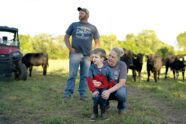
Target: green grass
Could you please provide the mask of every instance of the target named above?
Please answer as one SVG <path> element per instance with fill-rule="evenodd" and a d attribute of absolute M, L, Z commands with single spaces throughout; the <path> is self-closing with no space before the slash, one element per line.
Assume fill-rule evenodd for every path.
<path fill-rule="evenodd" d="M 144 90 L 150 94 L 155 97 L 163 100 L 167 100 L 173 104 L 178 108 L 176 109 L 185 110 L 186 112 L 186 81 L 183 82 L 181 72 L 180 73 L 179 71 L 180 75 L 178 80 L 174 80 L 173 78 L 172 71 L 169 70 L 168 74 L 169 78 L 166 80 L 165 81 L 164 76 L 165 68 L 163 67 L 161 71 L 162 72 L 160 76 L 160 81 L 159 79 L 157 83 L 156 84 L 153 78 L 153 74 L 151 74 L 150 80 L 149 82 L 145 81 L 147 80 L 146 68 L 144 67 L 143 66 L 142 75 L 142 80 L 139 84 L 138 79 L 137 82 L 133 82 L 132 79 L 132 77 L 129 71 L 129 77 L 128 75 L 130 81 L 127 84 L 131 87 L 136 87 L 141 89 Z"/>
<path fill-rule="evenodd" d="M 68 72 L 68 60 L 50 60 L 49 65 L 48 71 L 48 75 L 44 78 L 42 75 L 42 67 L 34 67 L 33 76 L 26 81 L 15 81 L 13 80 L 0 82 L 0 124 L 93 124 L 91 123 L 101 124 L 163 124 L 167 123 L 161 112 L 149 103 L 148 99 L 143 99 L 143 100 L 136 96 L 129 94 L 128 99 L 128 108 L 127 112 L 122 115 L 118 115 L 116 107 L 117 105 L 116 101 L 111 101 L 111 107 L 108 113 L 110 120 L 101 120 L 100 118 L 95 122 L 90 122 L 89 119 L 91 112 L 92 101 L 90 92 L 89 92 L 87 101 L 85 102 L 79 100 L 78 89 L 78 79 L 76 85 L 75 92 L 73 97 L 67 101 L 64 101 L 63 96 L 63 92 L 65 88 Z M 146 76 L 143 77 L 141 83 L 135 82 L 137 83 L 132 82 L 130 74 L 127 83 L 128 87 L 142 89 L 146 93 L 155 98 L 162 100 L 167 100 L 171 102 L 171 105 L 181 110 L 181 109 L 186 110 L 186 83 L 181 81 L 175 81 L 170 79 L 167 81 L 161 80 L 157 83 L 155 83 L 151 80 L 150 82 L 146 82 Z"/>

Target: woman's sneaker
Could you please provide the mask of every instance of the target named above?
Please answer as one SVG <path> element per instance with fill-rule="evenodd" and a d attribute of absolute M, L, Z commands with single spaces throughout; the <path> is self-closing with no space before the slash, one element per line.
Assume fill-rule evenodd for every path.
<path fill-rule="evenodd" d="M 125 111 L 127 110 L 122 109 L 118 109 L 118 114 L 121 115 L 127 112 Z"/>

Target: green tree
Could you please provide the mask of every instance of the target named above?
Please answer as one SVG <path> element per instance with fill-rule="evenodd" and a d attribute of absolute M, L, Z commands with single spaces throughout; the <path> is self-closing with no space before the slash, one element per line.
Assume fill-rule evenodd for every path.
<path fill-rule="evenodd" d="M 26 53 L 34 51 L 32 46 L 32 42 L 33 40 L 31 36 L 30 35 L 26 35 L 20 34 L 22 35 L 19 35 L 20 44 L 20 48 L 23 53 Z"/>
<path fill-rule="evenodd" d="M 33 44 L 34 51 L 39 52 L 50 52 L 50 48 L 49 50 L 51 44 L 49 43 L 52 42 L 52 38 L 49 34 L 45 33 L 42 34 L 36 35 L 33 39 L 32 46 Z"/>
<path fill-rule="evenodd" d="M 135 53 L 153 54 L 160 52 L 161 52 L 161 55 L 163 51 L 159 50 L 159 49 L 163 47 L 167 47 L 167 49 L 171 51 L 171 49 L 172 49 L 174 48 L 167 44 L 166 44 L 160 40 L 158 38 L 155 32 L 156 31 L 150 30 L 144 30 L 137 35 L 135 35 L 131 33 L 127 35 L 126 36 L 126 40 L 123 42 L 121 42 L 119 43 L 121 47 L 128 49 L 134 52 Z"/>
<path fill-rule="evenodd" d="M 156 51 L 156 55 L 157 54 L 163 57 L 164 58 L 169 55 L 172 54 L 174 54 L 174 50 L 173 47 L 165 46 L 161 48 Z"/>
<path fill-rule="evenodd" d="M 180 33 L 177 37 L 178 45 L 181 50 L 182 48 L 182 50 L 185 54 L 186 50 L 186 32 L 182 33 Z"/>
<path fill-rule="evenodd" d="M 149 52 L 152 51 L 153 53 L 162 46 L 161 43 L 161 42 L 158 38 L 155 32 L 156 31 L 150 30 L 145 30 L 143 31 L 142 32 L 138 34 L 137 38 L 137 42 L 136 40 L 138 46 L 143 46 L 147 49 L 150 49 L 148 50 Z"/>
<path fill-rule="evenodd" d="M 118 41 L 116 35 L 112 34 L 108 35 L 102 35 L 100 38 L 100 42 L 101 40 L 100 45 L 100 46 L 108 52 L 109 51 L 114 47 L 118 47 Z"/>

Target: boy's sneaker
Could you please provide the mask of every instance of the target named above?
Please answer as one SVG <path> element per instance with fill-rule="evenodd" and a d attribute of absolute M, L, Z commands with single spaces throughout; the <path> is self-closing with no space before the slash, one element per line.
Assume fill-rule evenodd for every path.
<path fill-rule="evenodd" d="M 97 114 L 93 113 L 90 118 L 90 121 L 95 121 L 98 116 Z"/>
<path fill-rule="evenodd" d="M 109 119 L 106 113 L 105 111 L 105 113 L 101 113 L 101 118 L 104 120 L 108 120 Z"/>
<path fill-rule="evenodd" d="M 107 105 L 105 108 L 106 113 L 110 107 L 110 105 Z"/>

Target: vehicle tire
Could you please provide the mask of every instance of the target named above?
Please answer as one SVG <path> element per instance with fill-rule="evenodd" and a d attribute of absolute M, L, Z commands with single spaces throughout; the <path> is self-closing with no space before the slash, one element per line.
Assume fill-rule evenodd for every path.
<path fill-rule="evenodd" d="M 26 67 L 23 63 L 19 63 L 17 66 L 17 71 L 15 73 L 15 79 L 18 80 L 27 80 L 27 71 Z"/>

